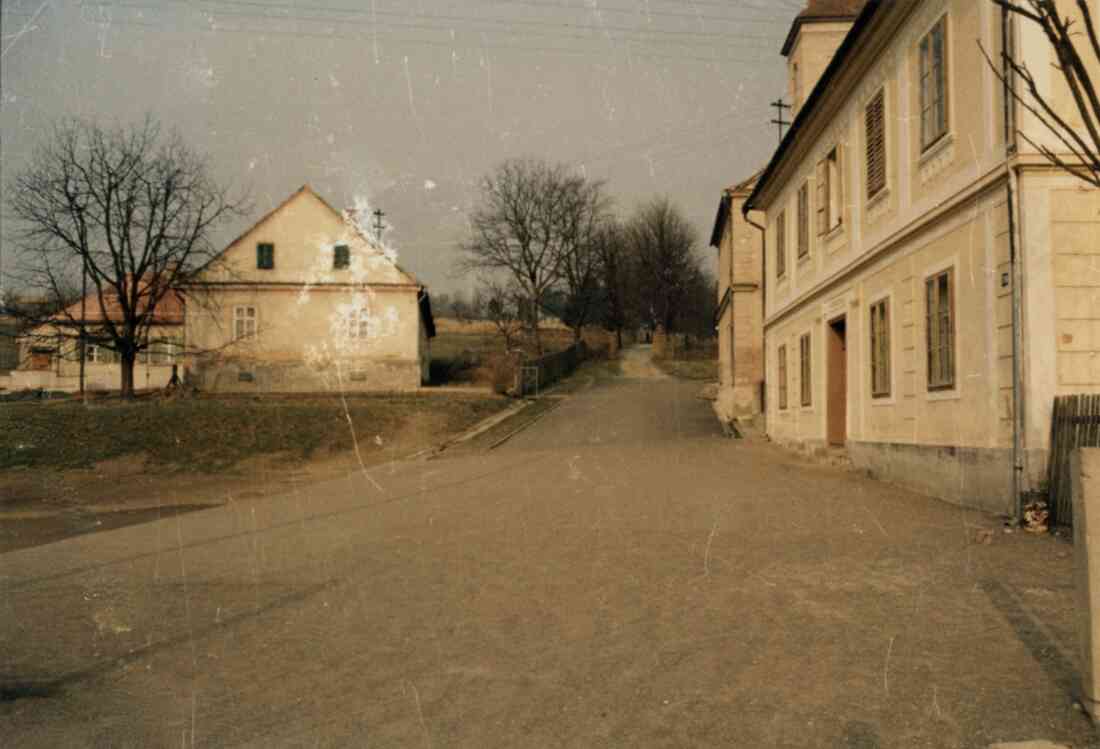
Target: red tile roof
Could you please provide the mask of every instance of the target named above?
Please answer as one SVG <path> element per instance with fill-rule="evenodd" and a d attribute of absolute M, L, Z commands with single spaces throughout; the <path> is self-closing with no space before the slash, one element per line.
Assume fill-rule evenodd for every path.
<path fill-rule="evenodd" d="M 167 325 L 182 324 L 184 320 L 185 307 L 183 297 L 175 292 L 167 292 L 159 299 L 153 312 L 151 324 Z M 85 322 L 97 322 L 105 320 L 97 292 L 94 290 L 85 297 Z M 121 308 L 116 294 L 105 287 L 103 293 L 108 318 L 119 323 L 123 318 Z M 56 315 L 52 319 L 80 321 L 81 309 L 81 302 L 77 301 Z"/>

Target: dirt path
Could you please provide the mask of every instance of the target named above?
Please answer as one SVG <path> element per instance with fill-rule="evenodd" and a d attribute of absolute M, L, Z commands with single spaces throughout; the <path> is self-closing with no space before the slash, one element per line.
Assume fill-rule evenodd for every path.
<path fill-rule="evenodd" d="M 1045 738 L 1084 747 L 1097 737 L 1071 701 L 1075 669 L 1071 547 L 1053 538 L 997 533 L 990 545 L 973 543 L 976 529 L 997 527 L 991 519 L 845 472 L 807 465 L 768 444 L 722 439 L 694 385 L 626 376 L 579 390 L 533 426 L 492 452 L 375 468 L 264 500 L 241 499 L 221 508 L 0 555 L 0 733 L 11 746 L 237 746 L 896 747 L 938 749 Z"/>
<path fill-rule="evenodd" d="M 620 359 L 623 377 L 634 379 L 642 379 L 653 380 L 668 379 L 668 376 L 652 363 L 652 345 L 636 345 L 623 349 Z"/>

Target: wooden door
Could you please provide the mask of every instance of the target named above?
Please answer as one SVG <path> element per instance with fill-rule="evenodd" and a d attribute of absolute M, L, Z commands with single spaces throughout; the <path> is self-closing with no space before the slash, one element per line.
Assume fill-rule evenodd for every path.
<path fill-rule="evenodd" d="M 846 321 L 843 316 L 829 322 L 827 329 L 827 437 L 829 444 L 842 446 L 846 443 L 847 429 L 846 419 L 847 413 L 847 365 L 846 342 Z"/>

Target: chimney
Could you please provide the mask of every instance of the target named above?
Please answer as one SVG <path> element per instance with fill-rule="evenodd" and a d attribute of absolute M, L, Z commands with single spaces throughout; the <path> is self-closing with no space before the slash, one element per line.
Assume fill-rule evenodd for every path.
<path fill-rule="evenodd" d="M 792 106 L 791 114 L 793 118 L 811 92 L 864 5 L 866 0 L 808 0 L 805 7 L 794 20 L 781 51 L 788 63 L 788 96 Z"/>

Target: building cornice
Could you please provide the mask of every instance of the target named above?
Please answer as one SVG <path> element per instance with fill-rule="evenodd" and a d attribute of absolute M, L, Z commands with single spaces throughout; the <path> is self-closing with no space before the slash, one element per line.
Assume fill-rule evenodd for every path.
<path fill-rule="evenodd" d="M 909 240 L 966 207 L 972 202 L 997 187 L 1001 187 L 1007 182 L 1009 171 L 1017 166 L 1016 159 L 1002 161 L 931 210 L 918 216 L 826 278 L 822 279 L 811 288 L 795 297 L 782 309 L 767 317 L 764 322 L 765 329 L 778 323 L 810 302 L 826 294 L 850 279 L 852 275 L 896 250 Z"/>
<path fill-rule="evenodd" d="M 202 281 L 182 284 L 180 288 L 230 290 L 299 291 L 303 290 L 316 291 L 360 291 L 368 289 L 374 291 L 420 291 L 425 289 L 421 284 L 399 283 L 361 283 L 305 282 L 258 282 L 236 281 Z"/>

